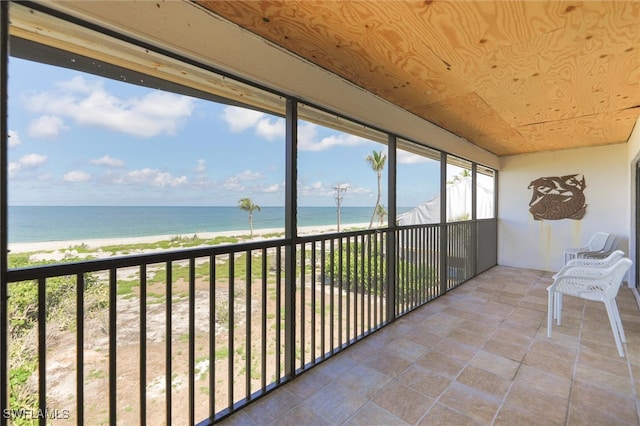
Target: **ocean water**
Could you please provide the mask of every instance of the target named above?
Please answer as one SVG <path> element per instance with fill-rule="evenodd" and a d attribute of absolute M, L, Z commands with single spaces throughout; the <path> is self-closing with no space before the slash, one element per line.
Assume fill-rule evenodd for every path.
<path fill-rule="evenodd" d="M 8 220 L 8 243 L 17 243 L 131 237 L 159 235 L 171 235 L 242 230 L 249 229 L 248 213 L 234 206 L 224 207 L 216 207 L 102 206 L 10 206 Z M 298 207 L 298 226 L 329 225 L 336 225 L 336 207 Z M 254 229 L 277 228 L 284 228 L 284 207 L 262 207 L 261 211 L 254 212 L 253 219 Z M 341 207 L 341 225 L 370 222 L 372 207 Z"/>

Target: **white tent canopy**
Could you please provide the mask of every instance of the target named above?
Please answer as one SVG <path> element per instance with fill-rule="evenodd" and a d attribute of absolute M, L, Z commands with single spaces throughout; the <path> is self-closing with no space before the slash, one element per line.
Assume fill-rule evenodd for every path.
<path fill-rule="evenodd" d="M 447 185 L 446 189 L 447 193 L 447 221 L 454 221 L 466 219 L 470 219 L 470 214 L 472 210 L 472 178 L 469 176 Z M 440 194 L 438 194 L 431 199 L 411 210 L 397 216 L 397 224 L 401 226 L 406 225 L 440 223 Z M 493 188 L 487 188 L 478 181 L 477 190 L 477 218 L 489 218 L 494 217 L 494 199 Z"/>

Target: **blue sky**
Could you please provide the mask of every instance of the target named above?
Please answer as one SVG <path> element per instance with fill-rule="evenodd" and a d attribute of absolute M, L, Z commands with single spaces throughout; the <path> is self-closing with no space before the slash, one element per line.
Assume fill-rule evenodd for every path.
<path fill-rule="evenodd" d="M 141 87 L 67 69 L 11 58 L 9 81 L 9 205 L 145 205 L 234 206 L 240 198 L 248 197 L 261 206 L 284 206 L 284 120 L 275 116 Z M 342 206 L 374 206 L 377 192 L 377 178 L 365 159 L 373 150 L 388 151 L 385 145 L 302 121 L 299 127 L 298 201 L 300 206 L 335 206 L 332 187 L 339 184 L 348 186 Z M 439 170 L 436 162 L 401 151 L 398 155 L 398 206 L 416 206 L 437 193 Z M 386 204 L 386 170 L 384 171 L 382 204 Z"/>

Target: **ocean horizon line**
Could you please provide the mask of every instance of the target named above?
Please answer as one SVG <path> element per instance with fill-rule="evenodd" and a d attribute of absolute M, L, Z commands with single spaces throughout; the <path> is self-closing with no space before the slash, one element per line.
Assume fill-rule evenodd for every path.
<path fill-rule="evenodd" d="M 17 243 L 110 238 L 151 236 L 158 235 L 178 235 L 250 229 L 249 215 L 236 206 L 21 206 L 11 205 L 8 209 L 8 243 Z M 323 226 L 337 224 L 337 208 L 333 206 L 319 206 L 313 207 L 297 206 L 297 226 Z M 261 206 L 261 211 L 252 213 L 253 229 L 284 228 L 284 206 Z M 358 207 L 349 206 L 340 208 L 340 225 L 348 225 L 358 223 L 369 222 L 372 215 L 372 207 Z M 402 209 L 398 209 L 398 214 L 402 213 Z"/>

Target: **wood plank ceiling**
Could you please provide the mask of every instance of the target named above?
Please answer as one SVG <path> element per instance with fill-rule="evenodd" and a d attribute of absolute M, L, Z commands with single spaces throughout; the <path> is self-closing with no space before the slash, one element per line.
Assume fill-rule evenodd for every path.
<path fill-rule="evenodd" d="M 553 150 L 620 143 L 627 140 L 640 113 L 640 1 L 368 1 L 241 1 L 197 0 L 201 6 L 274 43 L 429 121 L 438 125 L 499 156 Z"/>

